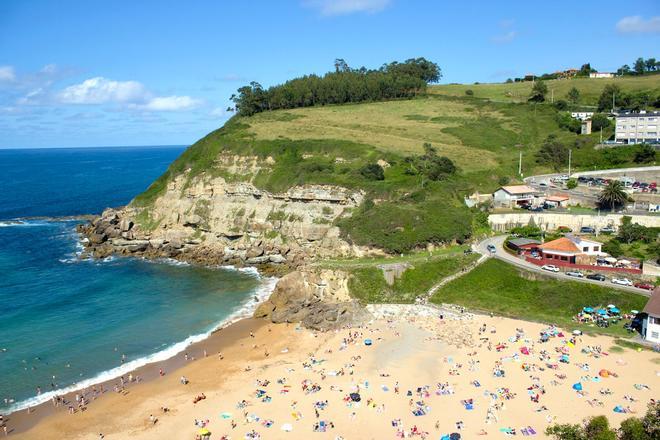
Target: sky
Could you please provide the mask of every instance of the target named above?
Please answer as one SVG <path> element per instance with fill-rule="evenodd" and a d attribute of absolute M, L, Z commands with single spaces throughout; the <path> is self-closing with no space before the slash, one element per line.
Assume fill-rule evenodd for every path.
<path fill-rule="evenodd" d="M 524 2 L 520 1 L 319 0 L 197 1 L 0 0 L 0 148 L 166 145 L 188 145 L 223 124 L 231 116 L 229 99 L 238 87 L 254 80 L 265 86 L 277 84 L 295 76 L 332 70 L 335 58 L 344 58 L 351 67 L 376 68 L 386 62 L 422 56 L 439 64 L 443 73 L 442 83 L 498 82 L 528 73 L 552 72 L 589 62 L 599 71 L 611 71 L 639 57 L 660 57 L 660 4 L 657 0 Z"/>

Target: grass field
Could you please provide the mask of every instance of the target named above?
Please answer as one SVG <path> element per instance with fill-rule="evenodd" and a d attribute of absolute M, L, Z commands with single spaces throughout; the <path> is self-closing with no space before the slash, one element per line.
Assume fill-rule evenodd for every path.
<path fill-rule="evenodd" d="M 580 92 L 580 100 L 578 104 L 582 106 L 595 106 L 604 87 L 608 84 L 616 84 L 625 92 L 637 90 L 646 90 L 653 91 L 656 95 L 660 90 L 660 75 L 650 75 L 640 77 L 630 76 L 621 78 L 601 79 L 578 78 L 574 79 L 546 81 L 549 91 L 549 98 L 554 89 L 554 100 L 565 99 L 568 92 L 572 87 L 576 87 Z M 456 84 L 430 86 L 430 93 L 435 94 L 454 96 L 466 96 L 465 91 L 469 89 L 473 91 L 475 98 L 482 98 L 500 102 L 516 103 L 525 102 L 529 96 L 532 86 L 532 81 L 527 82 L 511 83 Z"/>
<path fill-rule="evenodd" d="M 456 304 L 478 311 L 491 312 L 504 316 L 559 325 L 568 330 L 579 328 L 585 332 L 595 332 L 627 337 L 628 335 L 621 325 L 614 325 L 604 329 L 593 326 L 579 325 L 570 319 L 585 306 L 604 306 L 615 303 L 624 313 L 634 309 L 642 310 L 647 300 L 644 296 L 585 283 L 548 279 L 532 280 L 524 278 L 519 270 L 501 261 L 492 259 L 482 264 L 468 274 L 440 288 L 430 300 L 435 303 L 447 303 Z"/>

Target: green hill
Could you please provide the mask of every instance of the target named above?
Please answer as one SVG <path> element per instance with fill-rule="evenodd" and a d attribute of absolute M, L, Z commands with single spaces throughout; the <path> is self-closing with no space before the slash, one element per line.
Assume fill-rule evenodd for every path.
<path fill-rule="evenodd" d="M 573 151 L 574 169 L 632 165 L 636 146 L 605 150 L 594 150 L 599 135 L 579 136 L 559 126 L 557 110 L 550 104 L 516 103 L 528 93 L 529 83 L 510 84 L 451 85 L 430 87 L 429 92 L 410 99 L 265 111 L 249 116 L 237 116 L 187 149 L 148 190 L 133 201 L 134 206 L 147 208 L 166 188 L 168 180 L 186 171 L 188 180 L 201 175 L 222 176 L 229 180 L 249 181 L 259 188 L 275 192 L 283 191 L 297 184 L 330 184 L 363 189 L 367 195 L 365 204 L 339 223 L 345 238 L 357 243 L 378 246 L 393 252 L 403 252 L 430 242 L 462 240 L 470 236 L 479 217 L 464 206 L 461 197 L 476 190 L 491 191 L 501 184 L 517 181 L 518 154 L 523 153 L 523 169 L 526 176 L 551 170 L 548 164 L 536 162 L 535 155 L 550 134 Z M 593 102 L 609 79 L 549 81 L 549 88 L 555 88 L 555 99 L 575 85 L 585 98 Z M 217 160 L 221 153 L 242 156 L 254 156 L 271 163 L 253 173 L 228 173 L 226 163 Z M 437 151 L 437 157 L 448 157 L 458 170 L 430 178 L 432 171 L 423 171 L 437 159 L 424 156 L 424 143 L 430 143 Z M 624 90 L 659 90 L 660 75 L 646 77 L 629 77 L 613 80 Z M 365 166 L 385 160 L 384 179 L 379 180 L 365 171 Z M 467 88 L 474 90 L 474 96 L 464 95 Z"/>

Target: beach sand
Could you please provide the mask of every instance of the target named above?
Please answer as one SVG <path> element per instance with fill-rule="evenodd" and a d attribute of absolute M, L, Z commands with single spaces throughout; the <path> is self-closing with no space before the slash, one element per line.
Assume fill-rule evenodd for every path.
<path fill-rule="evenodd" d="M 109 391 L 89 404 L 85 411 L 69 414 L 65 406 L 48 411 L 40 407 L 31 414 L 10 415 L 9 426 L 20 425 L 8 438 L 25 439 L 98 439 L 101 432 L 107 439 L 194 439 L 203 423 L 212 434 L 211 439 L 231 438 L 294 439 L 394 439 L 417 432 L 428 433 L 428 439 L 459 431 L 464 439 L 505 437 L 504 429 L 515 429 L 518 436 L 530 426 L 538 438 L 545 438 L 543 432 L 550 423 L 576 423 L 589 416 L 605 414 L 615 426 L 630 415 L 612 411 L 618 405 L 642 415 L 650 398 L 657 397 L 660 386 L 660 355 L 649 351 L 609 353 L 614 341 L 606 336 L 578 336 L 573 347 L 570 330 L 543 343 L 538 338 L 545 325 L 510 319 L 466 314 L 439 318 L 433 309 L 393 308 L 396 318 L 380 317 L 365 327 L 325 333 L 316 333 L 291 324 L 273 325 L 247 319 L 217 334 L 187 353 L 196 361 L 182 359 L 182 353 L 175 362 L 185 364 L 162 377 L 127 386 L 124 392 Z M 605 378 L 598 375 L 602 369 L 615 374 Z M 580 394 L 571 387 L 578 382 L 584 387 Z M 191 382 L 185 386 L 179 382 L 182 374 Z M 352 401 L 350 393 L 359 393 L 360 402 Z M 569 358 L 568 364 L 558 361 L 565 352 Z M 195 404 L 192 400 L 203 393 L 207 397 Z M 494 370 L 504 371 L 504 377 L 495 377 Z M 600 347 L 601 354 L 587 347 Z M 245 436 L 253 432 L 261 437 Z"/>

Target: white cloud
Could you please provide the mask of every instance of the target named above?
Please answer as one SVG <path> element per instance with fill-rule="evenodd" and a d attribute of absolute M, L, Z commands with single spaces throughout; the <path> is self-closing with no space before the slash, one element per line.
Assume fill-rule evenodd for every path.
<path fill-rule="evenodd" d="M 372 13 L 380 12 L 388 6 L 391 2 L 391 0 L 308 0 L 303 3 L 307 6 L 318 9 L 321 14 L 325 16 L 331 16 L 344 15 L 361 12 Z"/>
<path fill-rule="evenodd" d="M 513 41 L 517 35 L 517 32 L 513 30 L 509 31 L 504 34 L 495 36 L 491 39 L 494 43 L 503 44 L 509 43 Z"/>
<path fill-rule="evenodd" d="M 166 97 L 156 97 L 149 100 L 146 104 L 137 106 L 136 108 L 152 111 L 175 111 L 188 110 L 199 107 L 202 103 L 202 101 L 188 96 L 168 96 Z"/>
<path fill-rule="evenodd" d="M 95 77 L 74 85 L 67 87 L 58 94 L 58 98 L 60 102 L 70 104 L 92 104 L 115 103 L 142 103 L 146 101 L 151 97 L 149 93 L 143 85 L 136 81 L 117 81 L 111 80 L 101 77 Z"/>
<path fill-rule="evenodd" d="M 616 23 L 616 30 L 620 33 L 660 33 L 660 16 L 656 16 L 652 17 L 647 20 L 640 16 L 629 16 L 623 18 Z"/>
<path fill-rule="evenodd" d="M 0 66 L 0 81 L 4 82 L 8 82 L 13 81 L 16 79 L 16 75 L 13 67 L 11 66 Z"/>

